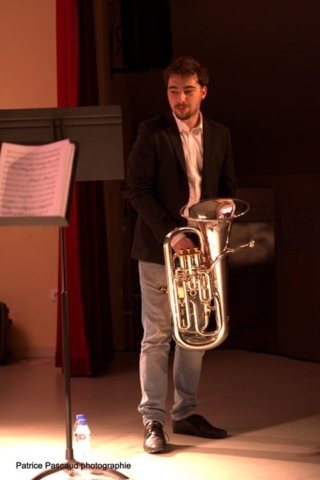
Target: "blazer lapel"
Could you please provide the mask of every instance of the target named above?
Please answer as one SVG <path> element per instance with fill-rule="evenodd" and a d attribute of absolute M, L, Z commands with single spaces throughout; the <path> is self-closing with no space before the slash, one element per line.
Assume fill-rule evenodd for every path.
<path fill-rule="evenodd" d="M 168 112 L 165 116 L 166 128 L 167 133 L 171 141 L 176 154 L 186 176 L 187 176 L 187 172 L 184 154 L 179 130 L 172 114 L 172 112 Z"/>
<path fill-rule="evenodd" d="M 203 178 L 206 175 L 208 167 L 210 163 L 210 158 L 212 158 L 213 148 L 213 137 L 211 127 L 208 123 L 204 117 L 203 119 L 203 169 L 202 174 Z"/>
<path fill-rule="evenodd" d="M 214 158 L 215 151 L 214 138 L 214 133 L 212 127 L 208 121 L 203 117 L 203 159 L 202 182 L 202 186 L 201 191 L 203 196 L 207 196 L 208 192 L 212 192 L 212 184 L 214 180 L 215 171 Z"/>

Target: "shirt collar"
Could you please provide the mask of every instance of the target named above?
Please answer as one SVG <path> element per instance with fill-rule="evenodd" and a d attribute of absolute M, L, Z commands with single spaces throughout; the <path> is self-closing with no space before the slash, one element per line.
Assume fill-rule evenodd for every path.
<path fill-rule="evenodd" d="M 189 133 L 190 131 L 197 133 L 195 132 L 200 131 L 202 134 L 203 132 L 203 119 L 202 114 L 203 113 L 199 112 L 200 116 L 200 120 L 199 125 L 191 130 L 188 127 L 183 121 L 176 117 L 176 115 L 172 112 L 180 133 L 185 132 Z"/>

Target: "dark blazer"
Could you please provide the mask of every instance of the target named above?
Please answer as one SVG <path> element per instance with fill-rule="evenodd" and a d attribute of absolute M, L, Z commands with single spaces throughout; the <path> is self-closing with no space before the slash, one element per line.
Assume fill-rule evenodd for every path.
<path fill-rule="evenodd" d="M 188 203 L 189 191 L 185 159 L 179 131 L 171 111 L 153 119 L 143 122 L 139 127 L 137 139 L 131 150 L 128 161 L 127 180 L 129 200 L 138 214 L 131 253 L 133 258 L 160 264 L 164 264 L 163 243 L 166 234 L 176 227 L 186 226 L 187 222 L 180 214 L 181 208 Z M 224 126 L 203 117 L 203 162 L 201 199 L 222 197 L 226 198 L 235 196 L 236 183 L 232 155 L 231 143 L 229 130 Z"/>

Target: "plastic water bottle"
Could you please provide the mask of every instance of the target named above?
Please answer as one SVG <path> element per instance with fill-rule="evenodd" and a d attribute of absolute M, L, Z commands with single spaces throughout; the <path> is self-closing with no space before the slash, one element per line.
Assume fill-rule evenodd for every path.
<path fill-rule="evenodd" d="M 75 444 L 75 454 L 76 460 L 82 463 L 86 463 L 90 460 L 91 446 L 91 434 L 86 418 L 83 417 L 76 420 L 77 425 L 74 432 Z"/>
<path fill-rule="evenodd" d="M 76 416 L 76 420 L 73 426 L 73 435 L 75 440 L 75 432 L 79 423 L 80 418 L 81 419 L 85 419 L 85 415 L 83 414 L 77 414 Z"/>

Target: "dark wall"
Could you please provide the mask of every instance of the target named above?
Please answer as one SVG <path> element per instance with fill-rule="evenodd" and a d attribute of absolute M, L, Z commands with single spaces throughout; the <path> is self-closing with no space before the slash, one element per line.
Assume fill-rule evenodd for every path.
<path fill-rule="evenodd" d="M 318 33 L 318 24 L 320 8 L 314 0 L 299 1 L 281 0 L 228 0 L 221 2 L 210 0 L 171 0 L 172 48 L 174 57 L 183 54 L 192 54 L 208 65 L 211 79 L 207 98 L 202 105 L 205 114 L 229 126 L 232 132 L 236 165 L 238 174 L 319 173 L 320 169 L 317 154 L 319 91 L 320 78 L 319 65 L 320 37 Z M 130 74 L 129 94 L 131 98 L 135 123 L 164 110 L 167 104 L 160 69 L 147 72 Z"/>
<path fill-rule="evenodd" d="M 202 106 L 203 113 L 231 128 L 236 169 L 240 187 L 252 188 L 253 195 L 261 189 L 270 189 L 274 198 L 274 216 L 271 224 L 274 231 L 274 259 L 269 259 L 261 270 L 248 277 L 248 292 L 255 291 L 254 278 L 268 278 L 268 288 L 264 298 L 261 292 L 248 324 L 244 311 L 236 329 L 240 336 L 242 328 L 249 347 L 263 349 L 263 338 L 266 331 L 269 340 L 265 351 L 272 348 L 274 352 L 302 358 L 319 360 L 320 333 L 316 321 L 318 301 L 319 272 L 314 266 L 320 264 L 317 249 L 319 237 L 319 224 L 316 213 L 320 207 L 320 197 L 315 186 L 308 188 L 313 175 L 320 173 L 320 166 L 318 150 L 319 122 L 318 118 L 320 77 L 319 72 L 320 37 L 318 31 L 320 4 L 312 0 L 222 0 L 170 0 L 173 56 L 191 54 L 208 65 L 210 76 L 209 93 Z M 126 92 L 130 113 L 132 136 L 140 121 L 166 110 L 167 106 L 161 70 L 154 69 L 147 72 L 126 74 Z M 256 222 L 264 222 L 263 206 L 259 202 L 259 192 L 256 201 L 251 195 L 254 206 L 262 215 Z M 269 305 L 270 325 L 266 314 L 259 309 L 259 305 Z M 256 317 L 255 332 L 246 330 Z M 241 276 L 243 285 L 247 278 Z"/>
<path fill-rule="evenodd" d="M 320 78 L 318 54 L 320 45 L 318 30 L 320 7 L 314 0 L 299 1 L 281 0 L 229 0 L 221 2 L 206 0 L 199 0 L 195 9 L 195 2 L 175 0 L 171 1 L 173 30 L 174 54 L 190 53 L 199 57 L 208 65 L 212 80 L 210 93 L 203 107 L 205 112 L 230 126 L 232 131 L 238 174 L 283 173 L 318 173 L 320 169 L 317 158 L 318 116 L 319 99 L 318 88 Z"/>

